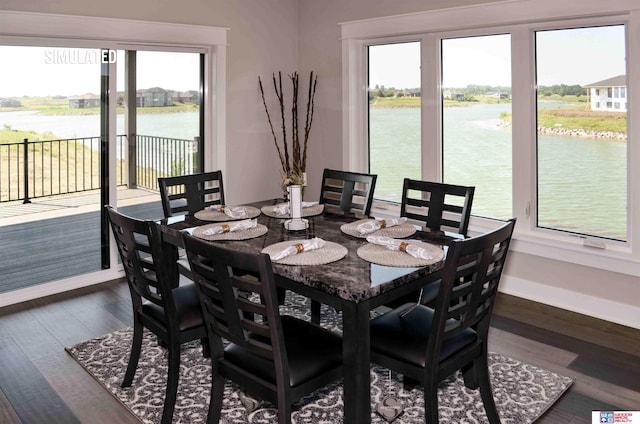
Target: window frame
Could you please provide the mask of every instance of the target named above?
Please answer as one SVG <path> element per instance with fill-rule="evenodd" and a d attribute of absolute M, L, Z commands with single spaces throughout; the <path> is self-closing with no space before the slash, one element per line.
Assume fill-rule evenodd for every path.
<path fill-rule="evenodd" d="M 535 216 L 531 213 L 536 211 L 536 152 L 535 31 L 576 27 L 621 24 L 626 25 L 628 135 L 640 134 L 640 120 L 634 118 L 632 111 L 633 97 L 640 104 L 640 93 L 636 94 L 632 83 L 640 78 L 640 47 L 629 42 L 640 34 L 640 8 L 630 0 L 618 2 L 614 5 L 589 0 L 580 2 L 580 15 L 569 5 L 544 0 L 535 7 L 519 2 L 498 2 L 488 5 L 464 7 L 346 23 L 342 25 L 343 55 L 343 118 L 344 166 L 348 169 L 366 171 L 368 167 L 367 152 L 368 133 L 362 122 L 366 108 L 364 91 L 366 87 L 366 47 L 372 44 L 422 40 L 422 105 L 421 116 L 422 138 L 422 178 L 440 181 L 442 173 L 442 129 L 439 41 L 443 38 L 489 35 L 496 33 L 510 33 L 512 42 L 512 111 L 513 215 L 519 219 L 512 246 L 515 251 L 633 275 L 640 275 L 640 221 L 631 211 L 640 209 L 640 172 L 633 158 L 640 158 L 640 146 L 635 143 L 627 142 L 627 242 L 621 242 L 571 234 L 537 227 Z M 399 214 L 399 205 L 375 200 L 371 214 L 382 216 Z M 493 220 L 473 217 L 471 221 L 471 233 L 484 231 L 496 225 Z"/>

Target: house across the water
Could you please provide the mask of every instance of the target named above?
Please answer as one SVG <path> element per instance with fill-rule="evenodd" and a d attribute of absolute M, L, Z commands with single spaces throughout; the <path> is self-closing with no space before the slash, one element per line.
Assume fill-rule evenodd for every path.
<path fill-rule="evenodd" d="M 626 75 L 621 75 L 583 86 L 588 90 L 588 94 L 590 99 L 590 109 L 596 111 L 627 112 L 627 106 Z"/>

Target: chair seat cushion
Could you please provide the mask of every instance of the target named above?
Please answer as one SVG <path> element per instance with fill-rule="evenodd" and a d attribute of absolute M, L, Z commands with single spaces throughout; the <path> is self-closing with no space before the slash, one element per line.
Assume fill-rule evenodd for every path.
<path fill-rule="evenodd" d="M 371 350 L 423 368 L 426 361 L 426 351 L 428 338 L 433 322 L 434 310 L 423 305 L 416 306 L 415 303 L 407 303 L 372 320 L 370 325 Z M 457 335 L 444 341 L 440 354 L 440 361 L 444 361 L 463 348 L 477 341 L 477 334 L 472 329 L 466 329 Z M 404 315 L 402 314 L 410 308 L 415 308 L 409 312 Z"/>
<path fill-rule="evenodd" d="M 193 282 L 180 286 L 172 291 L 177 314 L 178 327 L 180 331 L 183 331 L 203 325 L 203 320 L 197 288 Z M 145 314 L 160 322 L 166 322 L 163 308 L 150 302 L 145 302 L 142 307 L 143 314 Z"/>
<path fill-rule="evenodd" d="M 281 319 L 289 366 L 290 386 L 295 387 L 304 383 L 317 376 L 341 366 L 342 362 L 342 338 L 338 335 L 310 322 L 298 319 L 284 314 Z M 275 369 L 272 361 L 267 360 L 252 353 L 235 344 L 231 343 L 225 348 L 224 360 L 229 362 L 269 382 L 276 383 Z"/>

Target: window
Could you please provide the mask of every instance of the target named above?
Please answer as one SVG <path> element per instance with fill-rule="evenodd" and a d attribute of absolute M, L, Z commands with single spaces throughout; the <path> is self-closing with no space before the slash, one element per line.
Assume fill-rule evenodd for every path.
<path fill-rule="evenodd" d="M 616 7 L 594 2 L 580 9 L 580 15 L 553 5 L 543 11 L 520 2 L 478 6 L 484 11 L 480 19 L 475 7 L 436 11 L 385 20 L 351 22 L 342 25 L 343 46 L 349 60 L 343 62 L 345 87 L 344 133 L 349 142 L 345 162 L 354 170 L 367 171 L 373 163 L 367 155 L 370 140 L 366 118 L 369 112 L 363 91 L 370 71 L 366 57 L 373 45 L 420 41 L 421 102 L 420 175 L 422 179 L 464 184 L 465 171 L 474 176 L 469 179 L 476 188 L 472 213 L 471 232 L 492 226 L 486 218 L 517 216 L 516 247 L 526 253 L 558 258 L 585 265 L 597 258 L 599 267 L 618 270 L 614 259 L 627 261 L 624 255 L 640 258 L 640 219 L 628 212 L 638 207 L 640 147 L 626 142 L 640 127 L 626 111 L 633 96 L 621 80 L 637 81 L 640 48 L 624 42 L 630 34 L 640 30 L 640 21 L 631 18 L 639 11 L 632 1 L 624 1 Z M 465 122 L 456 118 L 456 105 L 468 100 L 468 113 L 481 103 L 465 98 L 464 88 L 481 90 L 501 108 L 508 108 L 495 116 L 476 120 L 468 150 L 462 150 L 464 135 L 458 133 Z M 495 157 L 483 144 L 481 133 L 499 130 L 509 139 Z M 380 197 L 377 192 L 372 211 L 379 214 L 397 213 L 392 202 L 379 203 Z M 502 71 L 512 79 L 507 83 L 482 81 L 481 75 L 492 72 L 496 78 Z M 456 74 L 466 76 L 466 82 L 449 83 Z M 506 40 L 503 48 L 490 48 L 494 40 Z M 504 21 L 503 9 L 514 21 Z M 465 55 L 463 47 L 469 45 L 471 52 Z M 614 98 L 614 87 L 618 88 L 618 98 Z M 595 244 L 603 249 L 590 248 Z"/>
<path fill-rule="evenodd" d="M 443 39 L 441 45 L 442 69 L 442 117 L 443 181 L 451 184 L 476 186 L 472 210 L 475 215 L 505 219 L 512 216 L 512 186 L 511 147 L 512 141 L 510 124 L 511 108 L 511 43 L 509 34 Z M 447 91 L 459 95 L 454 99 L 446 96 Z"/>
<path fill-rule="evenodd" d="M 420 42 L 407 42 L 369 46 L 368 51 L 369 66 L 368 70 L 369 164 L 370 172 L 378 175 L 375 192 L 378 199 L 399 202 L 401 198 L 401 190 L 404 177 L 419 179 L 421 174 L 421 127 L 420 112 L 421 98 L 420 75 Z"/>
<path fill-rule="evenodd" d="M 537 225 L 540 227 L 620 240 L 627 239 L 627 200 L 626 143 L 608 138 L 605 132 L 626 131 L 626 114 L 613 116 L 608 112 L 592 111 L 583 95 L 583 86 L 625 74 L 625 25 L 613 25 L 538 31 L 535 36 L 536 53 L 537 99 Z M 545 96 L 548 87 L 566 88 L 553 97 Z M 607 109 L 620 109 L 620 102 L 607 101 Z M 608 87 L 608 97 L 617 97 L 618 88 Z M 574 136 L 571 130 L 583 130 L 583 136 Z M 599 57 L 597 63 L 592 62 L 591 57 Z"/>

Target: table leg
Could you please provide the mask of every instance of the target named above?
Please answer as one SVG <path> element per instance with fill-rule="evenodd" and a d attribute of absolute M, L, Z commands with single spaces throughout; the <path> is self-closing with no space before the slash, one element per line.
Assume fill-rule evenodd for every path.
<path fill-rule="evenodd" d="M 344 423 L 367 424 L 371 422 L 370 392 L 370 352 L 369 301 L 360 303 L 346 302 L 343 308 L 343 348 L 344 374 Z"/>

